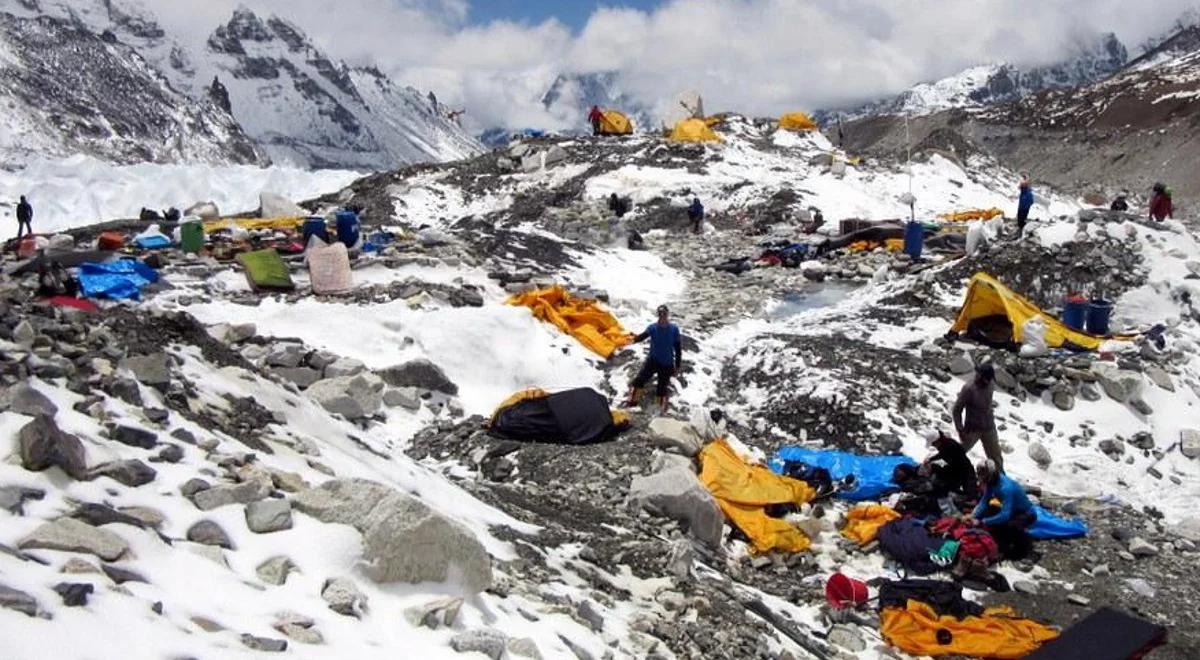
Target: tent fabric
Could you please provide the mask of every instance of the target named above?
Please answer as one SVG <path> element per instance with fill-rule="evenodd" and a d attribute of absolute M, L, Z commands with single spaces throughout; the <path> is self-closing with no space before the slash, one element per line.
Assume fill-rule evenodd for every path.
<path fill-rule="evenodd" d="M 288 268 L 277 251 L 273 249 L 265 249 L 257 251 L 238 254 L 237 259 L 245 269 L 247 279 L 252 289 L 256 291 L 265 290 L 292 291 L 295 287 Z"/>
<path fill-rule="evenodd" d="M 811 542 L 801 531 L 784 520 L 768 516 L 764 507 L 774 504 L 788 504 L 799 505 L 810 501 L 816 492 L 804 482 L 775 474 L 767 468 L 746 463 L 730 446 L 726 440 L 718 439 L 705 446 L 699 456 L 702 467 L 700 480 L 714 497 L 725 516 L 750 539 L 753 552 L 761 554 L 773 551 L 798 552 L 808 548 Z"/>
<path fill-rule="evenodd" d="M 540 389 L 522 390 L 509 397 L 495 410 L 488 427 L 498 435 L 515 440 L 580 445 L 606 441 L 628 425 L 628 418 L 613 414 L 604 396 L 589 388 L 578 388 L 560 392 L 550 393 Z"/>
<path fill-rule="evenodd" d="M 711 128 L 706 120 L 697 118 L 683 119 L 675 124 L 668 136 L 668 140 L 678 142 L 721 142 L 720 136 Z"/>
<path fill-rule="evenodd" d="M 1040 506 L 1035 505 L 1034 509 L 1036 516 L 1035 522 L 1025 531 L 1030 537 L 1040 540 L 1057 540 L 1084 537 L 1089 531 L 1086 522 L 1081 519 L 1065 519 L 1054 515 Z"/>
<path fill-rule="evenodd" d="M 329 245 L 313 245 L 305 252 L 305 259 L 308 264 L 311 286 L 314 293 L 320 295 L 345 293 L 353 289 L 353 280 L 347 247 L 341 241 Z"/>
<path fill-rule="evenodd" d="M 987 209 L 971 209 L 962 211 L 945 213 L 939 216 L 941 219 L 953 222 L 963 222 L 975 220 L 989 220 L 993 218 L 1003 216 L 1004 212 L 995 207 Z"/>
<path fill-rule="evenodd" d="M 64 295 L 59 296 L 53 296 L 43 299 L 44 302 L 54 306 L 70 308 L 85 312 L 92 313 L 100 311 L 100 307 L 88 300 Z"/>
<path fill-rule="evenodd" d="M 807 113 L 801 112 L 793 112 L 781 116 L 779 122 L 779 127 L 782 129 L 796 131 L 804 131 L 815 130 L 819 128 L 817 124 Z"/>
<path fill-rule="evenodd" d="M 1089 615 L 1066 630 L 1058 637 L 1026 657 L 1026 660 L 1126 660 L 1139 657 L 1166 642 L 1167 632 L 1165 627 L 1126 614 L 1105 606 Z"/>
<path fill-rule="evenodd" d="M 548 288 L 517 294 L 509 298 L 508 304 L 529 307 L 536 318 L 552 324 L 576 339 L 588 349 L 605 358 L 610 358 L 612 354 L 632 341 L 632 337 L 612 314 L 602 309 L 595 300 L 575 297 L 559 285 Z"/>
<path fill-rule="evenodd" d="M 1088 350 L 1097 350 L 1103 341 L 1103 338 L 1074 330 L 1002 284 L 990 275 L 982 272 L 972 276 L 964 302 L 950 331 L 964 335 L 973 321 L 990 317 L 1006 317 L 1011 326 L 1011 340 L 1016 343 L 1022 343 L 1025 322 L 1035 316 L 1040 316 L 1046 325 L 1045 336 L 1046 345 L 1050 348 L 1059 348 L 1067 344 Z"/>
<path fill-rule="evenodd" d="M 209 233 L 235 227 L 248 230 L 277 229 L 294 229 L 303 224 L 308 216 L 298 216 L 294 217 L 254 218 L 225 218 L 203 222 L 204 232 Z"/>
<path fill-rule="evenodd" d="M 910 599 L 904 608 L 894 607 L 885 608 L 881 613 L 881 634 L 888 643 L 911 655 L 926 656 L 957 655 L 984 658 L 1014 659 L 1025 657 L 1044 643 L 1057 637 L 1058 632 L 1038 622 L 1018 617 L 1010 607 L 997 607 L 986 609 L 981 616 L 970 616 L 960 619 L 948 615 L 940 617 L 928 604 Z M 951 636 L 950 643 L 939 643 L 937 637 L 940 630 L 947 630 Z"/>
<path fill-rule="evenodd" d="M 625 135 L 632 134 L 633 130 L 633 123 L 627 115 L 615 110 L 602 110 L 599 125 L 599 133 L 603 135 Z"/>
<path fill-rule="evenodd" d="M 847 522 L 841 532 L 843 536 L 861 545 L 869 543 L 875 539 L 879 528 L 890 521 L 898 519 L 900 515 L 889 506 L 876 504 L 863 504 L 852 509 L 846 514 Z"/>
<path fill-rule="evenodd" d="M 892 481 L 893 471 L 900 465 L 917 465 L 914 460 L 906 456 L 865 456 L 834 450 L 822 450 L 797 447 L 784 447 L 777 452 L 770 465 L 775 472 L 785 474 L 789 463 L 804 463 L 811 466 L 826 469 L 835 482 L 841 481 L 852 474 L 855 479 L 854 487 L 836 492 L 837 497 L 853 501 L 876 500 L 883 495 L 898 489 L 898 485 Z"/>
<path fill-rule="evenodd" d="M 138 300 L 143 287 L 158 280 L 158 273 L 138 260 L 120 260 L 107 263 L 84 263 L 79 266 L 78 277 L 82 294 L 89 298 L 128 299 Z"/>
<path fill-rule="evenodd" d="M 922 521 L 914 518 L 901 518 L 884 524 L 878 529 L 877 534 L 881 549 L 902 564 L 908 570 L 918 574 L 925 575 L 936 572 L 942 568 L 930 559 L 930 554 L 938 551 L 943 544 L 943 540 L 935 537 L 928 531 Z"/>

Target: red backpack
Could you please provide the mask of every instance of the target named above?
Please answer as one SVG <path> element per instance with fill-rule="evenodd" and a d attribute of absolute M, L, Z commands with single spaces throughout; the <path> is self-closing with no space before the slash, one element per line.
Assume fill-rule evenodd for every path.
<path fill-rule="evenodd" d="M 931 525 L 932 533 L 939 534 L 960 542 L 957 558 L 984 562 L 988 564 L 995 562 L 999 556 L 998 546 L 991 534 L 981 527 L 972 527 L 955 518 L 941 518 Z"/>

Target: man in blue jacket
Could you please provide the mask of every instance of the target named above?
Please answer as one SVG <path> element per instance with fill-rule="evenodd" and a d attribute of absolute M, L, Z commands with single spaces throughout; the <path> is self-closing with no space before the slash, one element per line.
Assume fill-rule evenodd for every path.
<path fill-rule="evenodd" d="M 1029 213 L 1034 203 L 1034 195 L 1029 178 L 1026 174 L 1022 179 L 1019 185 L 1019 194 L 1017 218 L 1018 226 L 1018 238 L 1023 237 L 1023 231 L 1028 219 Z"/>
<path fill-rule="evenodd" d="M 701 203 L 698 197 L 694 197 L 688 209 L 688 216 L 693 226 L 693 232 L 697 234 L 701 232 L 705 211 L 704 207 Z"/>
<path fill-rule="evenodd" d="M 993 460 L 989 459 L 977 466 L 976 472 L 984 492 L 978 504 L 971 515 L 967 517 L 968 522 L 976 521 L 991 533 L 1005 556 L 1019 558 L 1028 553 L 1030 541 L 1026 531 L 1036 520 L 1036 510 L 1021 486 L 1002 472 Z M 989 515 L 984 515 L 995 507 L 991 505 L 991 500 L 999 500 L 1000 509 Z"/>
<path fill-rule="evenodd" d="M 668 408 L 670 379 L 682 365 L 682 349 L 680 329 L 669 321 L 669 311 L 666 305 L 660 305 L 657 309 L 658 318 L 656 323 L 649 325 L 646 330 L 633 338 L 634 343 L 650 339 L 650 348 L 645 362 L 633 381 L 627 404 L 632 407 L 636 405 L 640 399 L 641 390 L 653 377 L 657 376 L 657 384 L 656 393 L 661 412 L 665 413 Z"/>

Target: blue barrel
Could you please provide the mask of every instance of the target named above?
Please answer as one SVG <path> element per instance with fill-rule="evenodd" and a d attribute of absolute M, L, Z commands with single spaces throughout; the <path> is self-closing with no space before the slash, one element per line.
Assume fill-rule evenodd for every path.
<path fill-rule="evenodd" d="M 310 217 L 305 220 L 302 227 L 303 243 L 306 248 L 309 240 L 312 236 L 316 236 L 327 243 L 329 242 L 329 238 L 326 225 L 326 220 L 322 217 Z"/>
<path fill-rule="evenodd" d="M 919 260 L 923 251 L 924 229 L 922 223 L 911 221 L 905 225 L 904 242 L 904 253 L 908 254 L 914 261 Z"/>
<path fill-rule="evenodd" d="M 1086 319 L 1087 331 L 1091 334 L 1105 336 L 1109 334 L 1109 326 L 1110 318 L 1113 306 L 1112 302 L 1101 299 L 1092 299 L 1089 303 L 1087 308 Z"/>
<path fill-rule="evenodd" d="M 1085 319 L 1088 307 L 1087 299 L 1077 295 L 1074 295 L 1064 298 L 1062 309 L 1062 322 L 1072 329 L 1081 331 L 1085 329 Z"/>
<path fill-rule="evenodd" d="M 337 234 L 338 240 L 344 244 L 349 248 L 354 246 L 359 242 L 360 228 L 359 221 L 357 213 L 347 210 L 343 210 L 336 213 Z"/>

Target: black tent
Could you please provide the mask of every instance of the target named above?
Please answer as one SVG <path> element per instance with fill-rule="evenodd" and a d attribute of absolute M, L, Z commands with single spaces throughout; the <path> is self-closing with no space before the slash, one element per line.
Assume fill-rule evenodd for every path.
<path fill-rule="evenodd" d="M 580 445 L 606 441 L 621 430 L 614 422 L 608 401 L 603 395 L 589 388 L 578 388 L 555 393 L 536 391 L 516 394 L 502 405 L 493 416 L 489 429 L 497 435 L 516 440 Z"/>
<path fill-rule="evenodd" d="M 1146 653 L 1165 642 L 1167 633 L 1164 627 L 1125 614 L 1113 609 L 1105 607 L 1098 610 L 1067 629 L 1057 638 L 1048 642 L 1033 653 L 1026 656 L 1025 660 L 1128 660 L 1142 657 Z"/>

